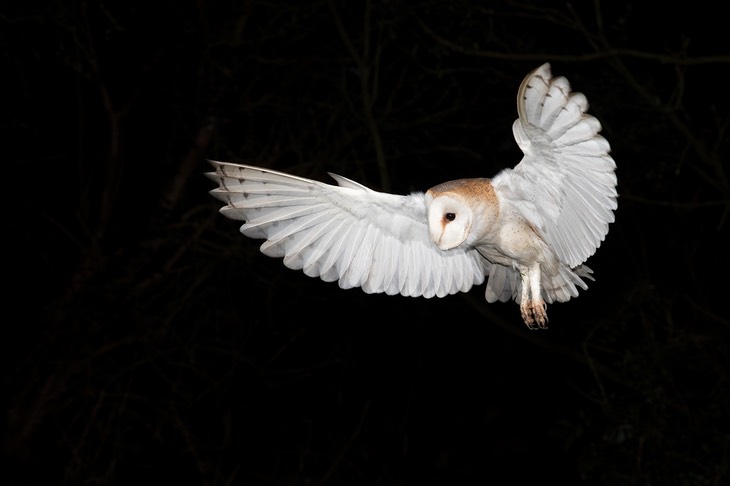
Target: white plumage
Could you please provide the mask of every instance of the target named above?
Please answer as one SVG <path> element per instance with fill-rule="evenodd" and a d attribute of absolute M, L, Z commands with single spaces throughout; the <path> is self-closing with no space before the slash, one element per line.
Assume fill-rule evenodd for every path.
<path fill-rule="evenodd" d="M 463 179 L 440 184 L 423 193 L 396 195 L 374 191 L 349 179 L 331 173 L 338 186 L 254 166 L 210 161 L 216 171 L 206 174 L 220 185 L 210 193 L 227 204 L 220 210 L 227 218 L 245 221 L 240 231 L 248 237 L 267 240 L 260 247 L 267 256 L 283 258 L 285 266 L 328 281 L 337 281 L 342 288 L 361 287 L 365 292 L 430 297 L 464 292 L 488 279 L 485 295 L 487 302 L 518 300 L 524 321 L 530 328 L 547 326 L 546 303 L 563 302 L 578 295 L 578 288 L 587 289 L 584 278 L 591 278 L 591 270 L 582 264 L 594 253 L 606 235 L 617 205 L 615 166 L 608 143 L 599 133 L 602 125 L 588 113 L 585 95 L 570 92 L 569 82 L 563 77 L 551 78 L 549 63 L 543 65 L 528 75 L 518 89 L 518 117 L 513 126 L 514 137 L 525 156 L 514 169 L 505 169 L 491 179 Z"/>

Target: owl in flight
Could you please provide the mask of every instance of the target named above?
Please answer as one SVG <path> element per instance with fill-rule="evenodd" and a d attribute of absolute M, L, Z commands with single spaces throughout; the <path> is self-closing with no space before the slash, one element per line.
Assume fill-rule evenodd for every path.
<path fill-rule="evenodd" d="M 266 256 L 282 258 L 285 266 L 329 282 L 337 280 L 341 288 L 361 287 L 365 292 L 429 297 L 465 292 L 487 279 L 485 294 L 487 302 L 515 300 L 519 303 L 522 318 L 529 328 L 546 328 L 548 320 L 545 303 L 564 302 L 578 295 L 578 288 L 587 289 L 586 279 L 593 280 L 591 269 L 584 264 L 605 238 L 617 207 L 617 180 L 608 142 L 599 133 L 602 127 L 597 119 L 587 114 L 588 102 L 582 93 L 571 93 L 569 82 L 563 77 L 552 78 L 547 62 L 529 74 L 520 85 L 517 97 L 518 118 L 513 125 L 514 138 L 525 156 L 513 169 L 506 168 L 492 178 L 460 179 L 442 183 L 424 192 L 400 195 L 378 192 L 339 175 L 330 174 L 337 186 L 263 168 L 210 160 L 216 171 L 205 174 L 220 185 L 210 193 L 226 204 L 219 211 L 230 219 L 245 221 L 239 231 L 251 238 L 267 240 L 259 248 Z"/>

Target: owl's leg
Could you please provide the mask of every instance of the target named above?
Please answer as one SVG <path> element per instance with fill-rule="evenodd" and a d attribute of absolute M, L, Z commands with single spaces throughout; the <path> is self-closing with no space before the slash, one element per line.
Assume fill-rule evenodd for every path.
<path fill-rule="evenodd" d="M 539 263 L 535 263 L 522 273 L 522 287 L 520 307 L 522 317 L 527 326 L 531 329 L 539 328 L 543 329 L 547 327 L 548 318 L 546 312 L 546 305 L 544 300 L 541 295 L 541 271 Z"/>

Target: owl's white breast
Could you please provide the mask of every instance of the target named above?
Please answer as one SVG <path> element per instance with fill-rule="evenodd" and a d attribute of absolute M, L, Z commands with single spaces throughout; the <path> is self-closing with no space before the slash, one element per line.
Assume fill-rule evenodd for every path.
<path fill-rule="evenodd" d="M 551 266 L 555 264 L 556 260 L 554 253 L 544 241 L 536 228 L 528 222 L 509 201 L 496 191 L 497 199 L 499 200 L 498 211 L 496 219 L 485 232 L 483 236 L 475 245 L 483 256 L 493 262 L 512 267 L 516 264 L 520 266 L 528 266 L 536 262 Z"/>

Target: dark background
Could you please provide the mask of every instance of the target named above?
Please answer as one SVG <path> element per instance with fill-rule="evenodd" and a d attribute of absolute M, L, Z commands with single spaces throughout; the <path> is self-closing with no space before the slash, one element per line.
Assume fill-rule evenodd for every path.
<path fill-rule="evenodd" d="M 564 484 L 717 485 L 730 483 L 730 370 L 727 266 L 730 37 L 724 14 L 700 1 L 676 4 L 642 1 L 591 2 L 379 1 L 124 2 L 59 0 L 2 6 L 0 15 L 3 211 L 2 463 L 0 480 L 6 484 L 121 484 L 386 485 Z M 258 252 L 259 242 L 244 238 L 210 195 L 206 158 L 252 163 L 326 181 L 330 170 L 380 190 L 404 194 L 460 177 L 489 176 L 520 161 L 511 131 L 517 86 L 529 71 L 547 61 L 587 97 L 618 163 L 619 207 L 605 243 L 589 261 L 597 280 L 577 300 L 550 306 L 548 331 L 527 331 L 515 303 L 487 305 L 481 286 L 466 294 L 431 300 L 366 294 L 307 277 Z"/>

